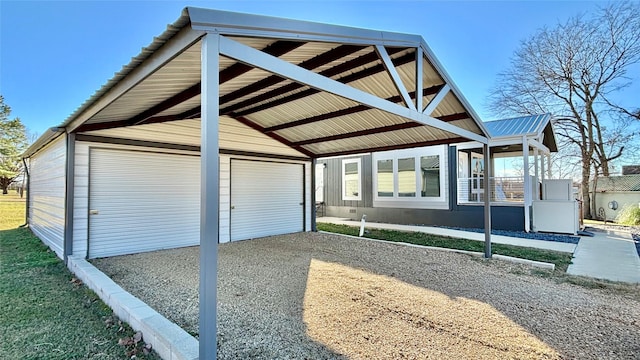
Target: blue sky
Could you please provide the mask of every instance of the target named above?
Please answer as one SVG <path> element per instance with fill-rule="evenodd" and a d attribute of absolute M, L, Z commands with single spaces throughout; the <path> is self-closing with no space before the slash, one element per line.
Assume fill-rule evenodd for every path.
<path fill-rule="evenodd" d="M 520 42 L 540 28 L 554 25 L 574 15 L 594 10 L 604 2 L 590 1 L 341 1 L 103 1 L 0 1 L 0 92 L 12 109 L 12 117 L 20 117 L 31 133 L 41 134 L 49 127 L 58 125 L 136 55 L 179 16 L 184 7 L 193 6 L 268 15 L 398 32 L 418 34 L 423 36 L 447 71 L 480 116 L 485 120 L 495 118 L 486 107 L 486 99 L 489 89 L 494 85 L 497 73 L 506 69 L 512 54 Z"/>

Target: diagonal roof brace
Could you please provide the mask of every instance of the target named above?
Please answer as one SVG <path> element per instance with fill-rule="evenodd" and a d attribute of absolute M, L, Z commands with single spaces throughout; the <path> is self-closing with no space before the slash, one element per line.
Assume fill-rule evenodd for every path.
<path fill-rule="evenodd" d="M 430 116 L 431 114 L 437 107 L 444 98 L 449 92 L 451 88 L 448 84 L 445 84 L 430 102 L 427 106 L 422 112 L 424 114 Z"/>
<path fill-rule="evenodd" d="M 354 101 L 381 110 L 449 132 L 484 144 L 488 142 L 487 138 L 483 136 L 431 117 L 413 109 L 407 108 L 370 94 L 304 69 L 272 56 L 263 53 L 250 47 L 221 35 L 220 40 L 220 54 L 241 61 L 304 84 Z"/>
<path fill-rule="evenodd" d="M 416 108 L 396 69 L 387 51 L 384 47 L 380 45 L 376 45 L 376 50 L 382 61 L 387 71 L 391 77 L 395 86 L 403 100 L 406 106 L 411 109 L 416 109 Z"/>

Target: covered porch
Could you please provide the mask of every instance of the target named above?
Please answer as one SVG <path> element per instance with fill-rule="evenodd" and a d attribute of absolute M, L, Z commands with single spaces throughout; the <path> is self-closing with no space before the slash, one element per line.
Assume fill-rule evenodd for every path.
<path fill-rule="evenodd" d="M 557 152 L 557 146 L 553 129 L 553 118 L 551 114 L 543 114 L 490 121 L 484 123 L 490 135 L 490 166 L 486 167 L 479 144 L 471 142 L 457 145 L 457 205 L 468 206 L 480 205 L 484 202 L 487 193 L 493 207 L 522 207 L 524 211 L 524 229 L 528 232 L 532 230 L 532 206 L 535 200 L 542 200 L 543 182 L 552 178 L 551 165 L 551 152 Z M 510 168 L 499 173 L 499 167 L 497 163 L 502 160 L 504 164 L 509 164 Z"/>

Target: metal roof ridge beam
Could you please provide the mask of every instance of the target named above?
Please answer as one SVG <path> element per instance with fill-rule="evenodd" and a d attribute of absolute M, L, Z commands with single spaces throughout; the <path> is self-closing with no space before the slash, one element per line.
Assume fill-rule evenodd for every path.
<path fill-rule="evenodd" d="M 437 107 L 444 98 L 449 92 L 451 89 L 449 85 L 445 84 L 430 102 L 422 112 L 424 114 L 430 116 L 431 114 Z"/>
<path fill-rule="evenodd" d="M 422 36 L 416 35 L 367 29 L 275 17 L 199 8 L 195 7 L 186 7 L 193 30 L 214 31 L 223 35 L 236 35 L 258 37 L 267 37 L 287 39 L 294 39 L 300 41 L 319 41 L 355 44 L 364 44 L 368 45 L 383 44 L 398 46 L 419 46 L 422 40 Z"/>
<path fill-rule="evenodd" d="M 415 110 L 395 104 L 386 100 L 310 71 L 259 51 L 221 35 L 220 42 L 220 50 L 221 54 L 283 76 L 295 81 L 303 83 L 307 85 L 351 100 L 364 105 L 384 111 L 446 131 L 486 144 L 489 140 L 483 136 L 423 114 Z"/>
<path fill-rule="evenodd" d="M 73 119 L 65 125 L 68 132 L 72 132 L 89 119 L 156 71 L 174 58 L 183 51 L 198 41 L 206 33 L 185 27 L 141 64 L 131 71 L 125 78 L 118 82 L 102 96 L 91 104 Z"/>
<path fill-rule="evenodd" d="M 411 109 L 416 109 L 416 108 L 397 71 L 389 55 L 384 46 L 376 45 L 375 48 L 383 63 L 395 86 L 403 100 L 406 106 Z"/>

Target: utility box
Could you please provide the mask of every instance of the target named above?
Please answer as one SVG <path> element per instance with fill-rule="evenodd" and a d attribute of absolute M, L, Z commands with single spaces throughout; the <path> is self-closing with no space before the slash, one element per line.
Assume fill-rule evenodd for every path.
<path fill-rule="evenodd" d="M 579 220 L 579 206 L 576 200 L 567 201 L 557 200 L 544 200 L 540 201 L 534 201 L 532 205 L 533 219 L 533 231 L 540 232 L 563 233 L 576 235 L 580 229 Z"/>
<path fill-rule="evenodd" d="M 573 197 L 573 189 L 572 191 L 573 184 L 571 179 L 551 179 L 547 180 L 543 180 L 542 185 L 542 200 L 558 200 L 571 201 L 575 200 Z"/>
<path fill-rule="evenodd" d="M 573 188 L 573 181 L 570 179 L 551 179 L 542 181 L 542 200 L 534 201 L 532 205 L 533 229 L 535 231 L 560 233 L 575 234 L 579 231 L 579 203 L 574 199 Z"/>

